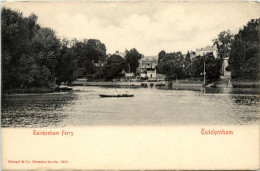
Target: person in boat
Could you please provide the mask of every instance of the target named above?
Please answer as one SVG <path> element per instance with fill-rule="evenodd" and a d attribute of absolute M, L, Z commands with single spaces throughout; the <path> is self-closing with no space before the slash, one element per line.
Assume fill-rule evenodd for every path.
<path fill-rule="evenodd" d="M 123 93 L 123 96 L 127 96 L 128 92 L 126 91 L 124 95 Z"/>

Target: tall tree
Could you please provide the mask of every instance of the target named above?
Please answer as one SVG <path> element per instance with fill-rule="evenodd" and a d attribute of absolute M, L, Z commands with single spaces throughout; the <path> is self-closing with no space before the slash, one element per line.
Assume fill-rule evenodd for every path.
<path fill-rule="evenodd" d="M 211 80 L 214 80 L 220 78 L 222 63 L 222 59 L 218 58 L 214 58 L 213 53 L 209 53 L 204 56 L 198 56 L 192 60 L 191 65 L 190 72 L 192 77 L 199 77 L 203 76 L 201 75 L 204 71 L 204 61 L 205 63 L 206 77 Z"/>
<path fill-rule="evenodd" d="M 130 72 L 136 73 L 136 69 L 137 69 L 139 65 L 139 61 L 142 57 L 143 55 L 138 52 L 135 48 L 131 49 L 130 51 L 126 50 L 126 54 L 125 57 L 127 64 L 130 69 L 129 73 Z"/>
<path fill-rule="evenodd" d="M 106 57 L 106 49 L 105 45 L 98 40 L 94 39 L 90 39 L 88 40 L 86 39 L 82 41 L 75 41 L 73 47 L 72 45 L 73 54 L 77 60 L 78 62 L 78 73 L 80 76 L 93 75 L 96 71 L 96 69 L 94 63 L 97 63 L 101 61 L 104 61 Z"/>
<path fill-rule="evenodd" d="M 166 75 L 169 78 L 184 78 L 185 74 L 184 73 L 184 67 L 183 69 L 184 63 L 184 59 L 181 53 L 182 52 L 176 52 L 172 53 L 167 53 L 164 58 L 163 58 L 158 66 L 159 69 L 161 73 Z"/>
<path fill-rule="evenodd" d="M 103 76 L 106 80 L 110 80 L 114 78 L 120 78 L 118 77 L 122 76 L 122 71 L 126 69 L 127 65 L 127 63 L 125 59 L 118 55 L 114 54 L 115 55 L 112 55 L 108 58 L 107 59 L 105 65 L 104 63 L 103 72 Z"/>
<path fill-rule="evenodd" d="M 3 89 L 15 88 L 22 86 L 25 84 L 32 83 L 33 79 L 34 78 L 30 78 L 35 74 L 28 74 L 25 78 L 25 73 L 27 73 L 32 72 L 36 70 L 26 66 L 26 58 L 28 58 L 28 64 L 31 64 L 34 69 L 35 63 L 34 59 L 32 59 L 30 55 L 31 51 L 31 41 L 35 34 L 41 28 L 37 23 L 37 17 L 33 14 L 28 17 L 23 17 L 22 13 L 4 7 L 1 10 L 1 27 L 2 35 L 1 39 L 2 43 L 1 49 L 2 53 L 2 81 Z M 25 69 L 29 69 L 26 72 Z M 21 67 L 24 66 L 25 68 Z M 20 74 L 24 73 L 23 75 Z"/>
<path fill-rule="evenodd" d="M 61 45 L 60 41 L 56 36 L 54 31 L 48 28 L 43 28 L 38 30 L 38 31 L 32 39 L 31 44 L 32 42 L 31 49 L 31 54 L 34 58 L 36 62 L 41 75 L 38 75 L 36 79 L 35 86 L 42 86 L 51 87 L 55 85 L 55 70 L 57 63 L 57 58 L 60 54 L 60 51 Z"/>
<path fill-rule="evenodd" d="M 158 57 L 158 64 L 159 64 L 161 60 L 165 57 L 166 54 L 167 53 L 163 50 L 159 52 Z"/>
<path fill-rule="evenodd" d="M 250 79 L 259 80 L 260 74 L 260 62 L 259 41 L 259 40 L 260 18 L 258 19 L 253 19 L 248 22 L 246 26 L 239 30 L 238 34 L 236 34 L 232 43 L 229 61 L 229 64 L 231 68 L 231 77 L 234 78 L 245 78 Z"/>
<path fill-rule="evenodd" d="M 191 55 L 189 51 L 188 51 L 186 55 L 184 60 L 185 74 L 186 77 L 190 77 L 191 63 Z"/>
<path fill-rule="evenodd" d="M 1 14 L 2 31 L 2 50 L 3 54 L 2 57 L 3 61 L 2 66 L 2 71 L 3 75 L 2 80 L 4 89 L 12 88 L 27 87 L 53 87 L 55 83 L 55 70 L 57 63 L 57 58 L 60 53 L 60 40 L 56 36 L 54 31 L 48 28 L 41 28 L 37 23 L 37 15 L 32 14 L 28 17 L 23 17 L 22 13 L 6 8 L 2 8 Z"/>
<path fill-rule="evenodd" d="M 70 84 L 73 81 L 77 78 L 77 73 L 78 67 L 76 58 L 73 56 L 73 52 L 71 47 L 70 49 L 68 46 L 69 42 L 67 40 L 63 40 L 61 50 L 61 52 L 57 59 L 57 64 L 55 70 L 56 84 L 59 86 L 62 82 L 66 82 Z"/>
<path fill-rule="evenodd" d="M 158 67 L 163 58 L 165 57 L 166 53 L 163 49 L 162 51 L 160 51 L 158 55 L 158 59 L 156 67 L 157 72 L 160 73 L 162 72 L 158 69 L 160 68 Z"/>
<path fill-rule="evenodd" d="M 231 47 L 232 41 L 234 37 L 231 33 L 230 30 L 226 30 L 228 31 L 223 31 L 219 33 L 218 38 L 213 40 L 213 42 L 216 46 L 217 45 L 218 50 L 220 54 L 220 57 L 223 58 L 228 57 L 230 54 Z"/>

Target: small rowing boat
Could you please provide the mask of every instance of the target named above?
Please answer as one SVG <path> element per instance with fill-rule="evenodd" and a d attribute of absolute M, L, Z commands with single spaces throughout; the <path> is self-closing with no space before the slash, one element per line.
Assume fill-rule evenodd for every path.
<path fill-rule="evenodd" d="M 133 94 L 129 95 L 131 94 L 125 94 L 111 95 L 106 95 L 100 94 L 100 97 L 134 97 L 134 96 Z"/>

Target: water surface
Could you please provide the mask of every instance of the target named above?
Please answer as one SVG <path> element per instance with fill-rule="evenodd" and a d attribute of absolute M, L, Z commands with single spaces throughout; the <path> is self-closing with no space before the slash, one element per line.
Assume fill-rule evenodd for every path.
<path fill-rule="evenodd" d="M 74 87 L 74 91 L 63 93 L 35 94 L 14 94 L 2 97 L 2 127 L 55 127 L 78 126 L 96 126 L 100 125 L 104 126 L 109 125 L 121 126 L 168 125 L 203 125 L 207 124 L 214 125 L 258 125 L 260 120 L 259 104 L 260 99 L 258 89 L 216 88 L 177 88 L 173 89 L 141 88 L 132 89 L 128 88 L 88 87 Z M 133 98 L 100 98 L 98 94 L 114 94 L 115 91 L 122 93 L 126 91 L 135 95 Z"/>

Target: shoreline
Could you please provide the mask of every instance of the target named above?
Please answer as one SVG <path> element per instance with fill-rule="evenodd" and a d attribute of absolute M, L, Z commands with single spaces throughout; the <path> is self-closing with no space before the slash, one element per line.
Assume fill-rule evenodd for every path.
<path fill-rule="evenodd" d="M 2 93 L 5 94 L 19 94 L 26 93 L 30 94 L 35 93 L 39 94 L 46 93 L 52 93 L 56 91 L 54 91 L 55 89 L 53 88 L 15 88 L 17 89 L 3 90 L 2 89 Z"/>
<path fill-rule="evenodd" d="M 233 79 L 231 80 L 231 84 L 232 84 L 234 88 L 260 88 L 260 81 L 258 80 L 242 79 Z"/>
<path fill-rule="evenodd" d="M 135 88 L 156 87 L 165 87 L 165 81 L 147 82 L 149 81 L 137 82 L 109 82 L 103 81 L 99 82 L 97 81 L 89 82 L 83 81 L 79 83 L 76 80 L 76 83 L 74 83 L 69 87 L 82 86 L 91 86 L 112 87 L 120 87 Z M 53 93 L 58 91 L 55 91 L 55 88 L 18 88 L 14 89 L 6 90 L 2 90 L 2 95 L 11 94 L 23 94 L 23 93 L 27 94 L 31 94 L 36 93 L 36 94 L 49 93 Z M 219 86 L 213 88 L 260 88 L 260 82 L 256 81 L 235 80 L 231 80 L 232 85 L 231 87 L 225 86 Z M 197 88 L 204 87 L 202 81 L 195 81 L 187 80 L 189 81 L 182 80 L 178 80 L 180 81 L 174 81 L 172 86 L 169 88 Z M 219 81 L 214 82 L 218 84 Z"/>

